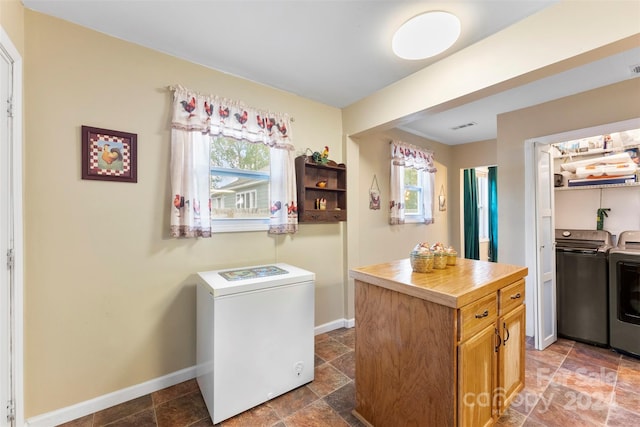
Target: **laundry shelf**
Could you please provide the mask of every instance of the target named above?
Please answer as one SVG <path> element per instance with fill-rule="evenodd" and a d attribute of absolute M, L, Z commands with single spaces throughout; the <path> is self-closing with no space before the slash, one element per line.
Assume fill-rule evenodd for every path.
<path fill-rule="evenodd" d="M 635 187 L 640 186 L 640 182 L 636 182 L 632 183 L 608 184 L 581 186 L 566 187 L 568 186 L 560 187 L 555 187 L 555 191 L 579 190 L 594 189 L 613 188 L 630 187 Z"/>

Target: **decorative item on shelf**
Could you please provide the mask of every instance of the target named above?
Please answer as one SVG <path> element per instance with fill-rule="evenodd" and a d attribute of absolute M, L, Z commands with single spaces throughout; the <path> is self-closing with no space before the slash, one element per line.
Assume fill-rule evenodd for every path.
<path fill-rule="evenodd" d="M 371 185 L 369 192 L 369 209 L 374 210 L 380 210 L 380 190 L 375 173 Z"/>
<path fill-rule="evenodd" d="M 318 165 L 321 161 L 321 154 L 318 152 L 313 152 L 312 157 L 313 162 L 318 163 Z"/>
<path fill-rule="evenodd" d="M 315 158 L 320 156 L 320 153 L 316 152 L 314 152 L 309 148 L 307 147 L 304 152 L 302 156 L 304 159 L 305 163 L 312 163 L 316 162 Z"/>
<path fill-rule="evenodd" d="M 321 154 L 321 163 L 323 164 L 327 164 L 329 161 L 329 147 L 327 146 L 325 146 Z"/>
<path fill-rule="evenodd" d="M 338 164 L 338 163 L 334 161 L 329 159 L 329 147 L 325 145 L 322 151 L 313 151 L 309 148 L 306 148 L 303 155 L 305 159 L 305 163 L 314 163 L 320 165 L 326 165 L 335 167 L 346 168 L 346 165 L 343 163 Z"/>
<path fill-rule="evenodd" d="M 319 180 L 315 185 L 320 188 L 325 188 L 327 185 L 328 180 Z"/>
<path fill-rule="evenodd" d="M 324 210 L 326 210 L 326 199 L 324 198 L 318 198 L 316 199 L 315 200 L 315 209 Z"/>

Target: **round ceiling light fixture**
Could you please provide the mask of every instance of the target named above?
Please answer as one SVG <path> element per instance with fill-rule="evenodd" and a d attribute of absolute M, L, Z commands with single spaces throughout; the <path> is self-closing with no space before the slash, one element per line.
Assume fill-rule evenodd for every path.
<path fill-rule="evenodd" d="M 456 16 L 450 13 L 441 11 L 431 11 L 415 16 L 403 24 L 395 33 L 392 40 L 392 48 L 394 53 L 401 58 L 411 60 L 425 59 L 436 55 L 444 51 L 453 45 L 460 35 L 460 21 Z"/>

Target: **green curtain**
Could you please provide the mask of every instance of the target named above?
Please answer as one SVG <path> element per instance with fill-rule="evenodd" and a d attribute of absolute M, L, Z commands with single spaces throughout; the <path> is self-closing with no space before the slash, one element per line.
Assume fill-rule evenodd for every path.
<path fill-rule="evenodd" d="M 488 223 L 489 245 L 489 251 L 488 258 L 490 262 L 498 262 L 498 216 L 497 171 L 497 167 L 493 166 L 488 168 Z"/>
<path fill-rule="evenodd" d="M 478 214 L 477 199 L 477 184 L 476 173 L 474 169 L 466 169 L 464 172 L 464 231 L 465 253 L 465 258 L 479 260 Z"/>

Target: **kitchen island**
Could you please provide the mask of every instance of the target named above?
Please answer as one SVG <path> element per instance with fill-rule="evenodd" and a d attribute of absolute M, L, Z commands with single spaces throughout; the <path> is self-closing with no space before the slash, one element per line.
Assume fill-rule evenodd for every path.
<path fill-rule="evenodd" d="M 375 426 L 492 426 L 524 385 L 525 319 L 524 299 L 526 267 L 458 258 L 457 265 L 426 273 L 413 272 L 408 258 L 387 263 L 350 269 L 349 276 L 355 279 L 355 324 L 356 330 L 355 361 L 356 407 L 353 414 L 367 424 Z"/>

